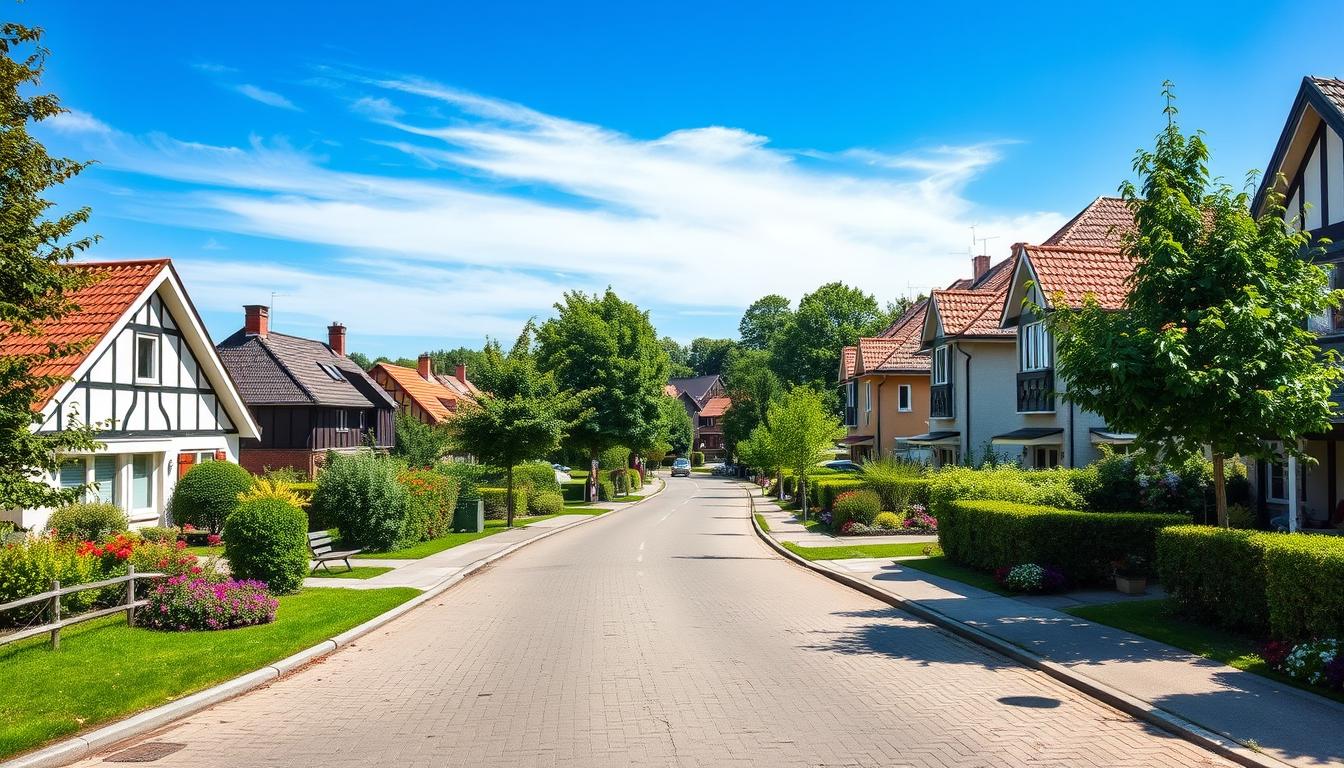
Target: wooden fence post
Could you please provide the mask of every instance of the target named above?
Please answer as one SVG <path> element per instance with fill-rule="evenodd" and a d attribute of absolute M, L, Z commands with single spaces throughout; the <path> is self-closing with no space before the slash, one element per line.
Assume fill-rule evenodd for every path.
<path fill-rule="evenodd" d="M 127 612 L 128 626 L 135 626 L 135 609 L 134 605 L 136 598 L 135 586 L 136 570 L 134 565 L 128 565 L 128 573 L 127 592 L 126 597 L 128 609 Z"/>
<path fill-rule="evenodd" d="M 50 610 L 53 624 L 54 625 L 50 635 L 50 643 L 53 650 L 59 649 L 60 637 L 59 638 L 61 616 L 60 595 L 56 594 L 52 599 Z M 60 579 L 52 580 L 52 590 L 58 593 L 61 588 Z"/>

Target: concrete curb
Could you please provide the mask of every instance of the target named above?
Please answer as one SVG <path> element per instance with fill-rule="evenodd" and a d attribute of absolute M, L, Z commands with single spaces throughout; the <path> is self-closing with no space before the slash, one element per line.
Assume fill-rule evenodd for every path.
<path fill-rule="evenodd" d="M 74 762 L 115 744 L 153 731 L 219 703 L 263 686 L 344 647 L 435 598 L 483 568 L 533 543 L 598 520 L 609 518 L 615 513 L 637 506 L 661 494 L 667 487 L 666 481 L 659 478 L 660 486 L 640 500 L 629 502 L 598 515 L 592 515 L 514 544 L 470 563 L 457 573 L 429 587 L 421 594 L 355 627 L 286 658 L 183 698 L 137 714 L 95 730 L 0 763 L 0 768 L 57 768 Z"/>
<path fill-rule="evenodd" d="M 1103 703 L 1182 738 L 1206 750 L 1250 768 L 1292 768 L 1288 764 L 1253 750 L 1245 744 L 1207 729 L 1178 715 L 1085 676 L 1064 665 L 1051 661 L 928 607 L 901 597 L 863 580 L 815 561 L 809 561 L 789 551 L 761 528 L 756 519 L 756 496 L 746 488 L 751 507 L 751 523 L 756 535 L 776 552 L 794 563 L 908 613 L 955 635 L 987 648 L 1025 666 L 1035 669 Z"/>

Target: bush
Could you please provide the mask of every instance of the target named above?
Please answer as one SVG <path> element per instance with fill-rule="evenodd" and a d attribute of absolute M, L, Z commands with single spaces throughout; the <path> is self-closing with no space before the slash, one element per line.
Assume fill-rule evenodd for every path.
<path fill-rule="evenodd" d="M 1301 534 L 1276 534 L 1260 533 L 1256 539 L 1265 543 L 1264 558 L 1266 573 L 1265 588 L 1270 630 L 1272 637 L 1297 641 L 1315 638 L 1344 638 L 1344 538 Z"/>
<path fill-rule="evenodd" d="M 152 543 L 164 543 L 175 544 L 180 537 L 181 532 L 179 528 L 175 527 L 167 527 L 151 526 L 138 529 L 136 532 L 144 541 Z"/>
<path fill-rule="evenodd" d="M 530 514 L 539 515 L 550 515 L 562 513 L 565 506 L 563 497 L 557 491 L 543 491 L 530 495 L 528 499 L 528 510 Z"/>
<path fill-rule="evenodd" d="M 586 480 L 572 480 L 561 484 L 560 491 L 562 498 L 566 501 L 574 501 L 578 502 L 585 501 L 586 484 Z"/>
<path fill-rule="evenodd" d="M 602 451 L 599 455 L 599 468 L 609 470 L 628 468 L 631 450 L 621 446 L 615 446 Z"/>
<path fill-rule="evenodd" d="M 331 454 L 319 477 L 312 501 L 315 516 L 324 523 L 339 528 L 343 540 L 373 551 L 388 551 L 414 542 L 403 541 L 408 505 L 406 489 L 398 482 L 399 466 L 395 461 L 362 452 L 349 455 Z"/>
<path fill-rule="evenodd" d="M 486 519 L 502 520 L 507 518 L 507 489 L 495 487 L 479 487 L 480 497 L 484 503 L 484 510 Z M 526 488 L 517 485 L 514 490 L 515 508 L 515 515 L 520 517 L 528 514 L 528 504 L 529 494 Z"/>
<path fill-rule="evenodd" d="M 53 580 L 59 580 L 64 587 L 101 580 L 104 576 L 101 559 L 81 552 L 81 543 L 47 536 L 42 536 L 0 546 L 0 604 L 50 590 Z M 47 608 L 45 604 L 28 606 L 0 613 L 0 625 L 23 626 L 37 618 Z M 91 608 L 98 596 L 96 592 L 86 591 L 62 597 L 62 614 L 72 614 Z"/>
<path fill-rule="evenodd" d="M 1068 470 L 1026 470 L 1012 466 L 1000 466 L 995 468 L 979 469 L 952 467 L 942 469 L 932 475 L 929 490 L 929 504 L 934 516 L 941 520 L 945 511 L 952 502 L 960 500 L 981 499 L 1017 502 L 1023 504 L 1053 507 L 1059 509 L 1081 509 L 1084 501 L 1074 488 Z M 1015 562 L 1034 562 L 1029 557 Z"/>
<path fill-rule="evenodd" d="M 456 462 L 444 462 L 436 465 L 433 470 L 457 482 L 459 499 L 473 501 L 480 498 L 477 489 L 481 486 L 490 486 L 495 484 L 489 479 L 492 468 L 485 465 Z"/>
<path fill-rule="evenodd" d="M 1268 628 L 1269 608 L 1266 599 L 1265 540 L 1253 532 L 1241 530 L 1228 530 L 1206 526 L 1187 525 L 1167 528 L 1159 533 L 1156 550 L 1156 564 L 1159 577 L 1167 593 L 1182 613 L 1196 620 L 1237 630 L 1262 633 Z"/>
<path fill-rule="evenodd" d="M 861 489 L 846 491 L 837 497 L 832 508 L 832 525 L 841 528 L 848 522 L 852 521 L 870 527 L 881 510 L 881 501 L 877 494 L 871 490 Z"/>
<path fill-rule="evenodd" d="M 704 465 L 705 458 L 703 452 L 697 451 L 693 451 L 691 454 L 691 463 L 693 467 L 699 467 Z"/>
<path fill-rule="evenodd" d="M 1229 504 L 1227 509 L 1228 521 L 1229 527 L 1239 529 L 1254 529 L 1257 524 L 1257 515 L 1250 507 L 1244 504 Z"/>
<path fill-rule="evenodd" d="M 902 523 L 904 529 L 925 533 L 936 533 L 938 529 L 937 520 L 927 512 L 924 506 L 920 504 L 913 504 L 904 516 Z"/>
<path fill-rule="evenodd" d="M 1112 576 L 1112 563 L 1133 554 L 1150 562 L 1154 559 L 1157 532 L 1163 528 L 1189 522 L 1186 516 L 1133 513 L 1093 513 L 1069 511 L 1043 506 L 995 500 L 957 500 L 944 503 L 937 517 L 940 544 L 948 560 L 987 572 L 1024 563 L 1049 563 L 1060 568 L 1070 580 L 1085 583 L 1102 583 Z"/>
<path fill-rule="evenodd" d="M 254 579 L 266 583 L 277 595 L 297 591 L 308 572 L 309 550 L 307 539 L 307 516 L 298 506 L 279 499 L 264 498 L 244 502 L 231 514 L 225 524 L 225 554 L 233 575 L 242 579 Z"/>
<path fill-rule="evenodd" d="M 615 500 L 616 496 L 616 490 L 615 486 L 609 478 L 603 478 L 599 475 L 598 486 L 598 500 L 607 502 Z"/>
<path fill-rule="evenodd" d="M 98 541 L 106 536 L 127 530 L 129 523 L 126 513 L 114 504 L 99 502 L 83 502 L 70 504 L 54 510 L 49 519 L 48 526 L 58 537 L 92 541 Z"/>
<path fill-rule="evenodd" d="M 267 590 L 267 585 L 257 581 L 215 580 L 181 573 L 154 586 L 147 597 L 148 605 L 139 614 L 139 623 L 154 629 L 174 631 L 215 630 L 269 623 L 275 620 L 278 602 Z"/>
<path fill-rule="evenodd" d="M 407 491 L 407 516 L 402 535 L 404 539 L 422 541 L 438 538 L 452 531 L 454 523 L 453 519 L 458 497 L 458 485 L 456 480 L 436 471 L 419 469 L 404 471 L 398 475 L 398 481 Z"/>
<path fill-rule="evenodd" d="M 910 481 L 923 481 L 925 472 L 923 465 L 893 458 L 883 458 L 865 462 L 860 473 L 863 482 L 880 496 L 884 510 L 903 511 L 912 503 L 920 501 L 913 496 L 918 485 Z"/>
<path fill-rule="evenodd" d="M 1054 568 L 1033 563 L 1027 563 L 1009 567 L 1000 568 L 995 575 L 997 582 L 1011 592 L 1031 594 L 1040 594 L 1061 591 L 1066 583 L 1066 579 L 1060 571 Z"/>
<path fill-rule="evenodd" d="M 1282 670 L 1292 678 L 1315 685 L 1339 688 L 1344 671 L 1339 668 L 1344 659 L 1344 641 L 1336 639 L 1322 639 L 1296 645 L 1283 659 Z"/>
<path fill-rule="evenodd" d="M 884 511 L 876 515 L 873 521 L 873 527 L 886 530 L 897 530 L 902 528 L 903 520 L 903 516 L 899 513 L 888 511 Z"/>
<path fill-rule="evenodd" d="M 823 509 L 832 509 L 839 496 L 848 492 L 868 488 L 865 481 L 851 477 L 827 477 L 809 481 L 809 500 L 811 505 Z M 882 503 L 879 497 L 879 505 Z"/>
<path fill-rule="evenodd" d="M 240 504 L 255 500 L 267 499 L 278 500 L 302 508 L 305 502 L 303 498 L 293 491 L 288 484 L 283 481 L 273 480 L 262 478 L 254 478 L 253 485 L 238 496 Z"/>
<path fill-rule="evenodd" d="M 559 486 L 554 469 L 548 464 L 533 462 L 528 462 L 516 466 L 514 472 L 515 485 L 523 485 L 531 492 L 550 490 L 558 490 Z"/>
<path fill-rule="evenodd" d="M 177 482 L 170 503 L 170 513 L 174 523 L 208 529 L 212 533 L 220 533 L 227 517 L 239 505 L 239 495 L 249 490 L 253 483 L 253 476 L 239 465 L 224 461 L 210 461 L 195 465 Z"/>

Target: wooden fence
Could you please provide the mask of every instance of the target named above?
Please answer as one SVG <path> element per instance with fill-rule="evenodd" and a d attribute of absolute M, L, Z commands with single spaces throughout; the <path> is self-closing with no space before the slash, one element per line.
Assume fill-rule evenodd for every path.
<path fill-rule="evenodd" d="M 134 566 L 130 566 L 126 575 L 100 581 L 66 587 L 62 587 L 59 580 L 52 580 L 52 588 L 48 591 L 6 603 L 0 605 L 0 613 L 26 606 L 46 602 L 47 606 L 48 623 L 0 636 L 0 646 L 44 634 L 49 634 L 52 649 L 59 648 L 61 629 L 73 625 L 122 612 L 127 614 L 128 624 L 134 625 L 135 611 L 146 604 L 148 600 L 136 598 L 135 581 L 163 577 L 161 573 L 136 573 Z M 114 586 L 119 584 L 126 584 L 124 602 L 105 608 L 81 613 L 65 618 L 61 616 L 60 598 L 71 594 Z"/>

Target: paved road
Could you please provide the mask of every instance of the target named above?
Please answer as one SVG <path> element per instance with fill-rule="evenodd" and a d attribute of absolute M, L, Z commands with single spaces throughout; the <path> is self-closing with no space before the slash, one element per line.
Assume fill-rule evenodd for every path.
<path fill-rule="evenodd" d="M 350 648 L 267 688 L 212 708 L 152 738 L 188 745 L 154 766 L 628 766 L 1087 766 L 1224 765 L 1205 753 L 1047 679 L 776 557 L 750 532 L 744 495 L 724 479 L 676 479 L 661 497 L 530 546 Z"/>

